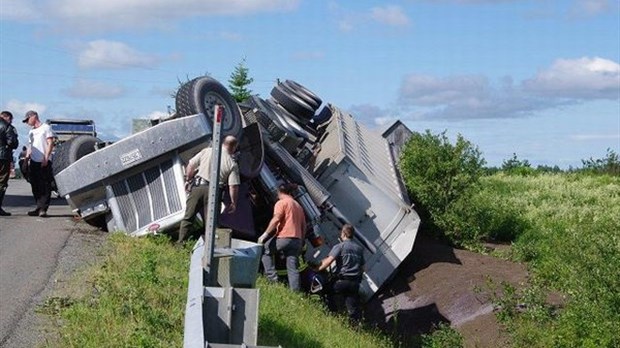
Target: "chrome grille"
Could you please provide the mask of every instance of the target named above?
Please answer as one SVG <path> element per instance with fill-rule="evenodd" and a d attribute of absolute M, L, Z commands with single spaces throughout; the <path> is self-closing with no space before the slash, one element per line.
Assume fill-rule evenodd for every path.
<path fill-rule="evenodd" d="M 172 160 L 167 160 L 154 167 L 149 168 L 142 172 L 115 183 L 111 185 L 112 191 L 118 203 L 123 225 L 127 232 L 132 232 L 144 227 L 155 221 L 172 214 L 181 211 L 183 208 L 180 198 L 174 173 L 174 166 Z"/>

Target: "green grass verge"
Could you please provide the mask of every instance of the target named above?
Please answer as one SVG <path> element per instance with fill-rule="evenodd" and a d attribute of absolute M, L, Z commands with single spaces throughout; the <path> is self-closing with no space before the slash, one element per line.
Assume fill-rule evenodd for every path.
<path fill-rule="evenodd" d="M 57 314 L 60 318 L 59 337 L 58 342 L 49 342 L 47 346 L 62 347 L 182 347 L 183 322 L 187 287 L 187 274 L 189 266 L 188 250 L 172 247 L 166 237 L 136 239 L 127 237 L 122 234 L 112 234 L 107 242 L 107 256 L 102 264 L 91 268 L 87 273 L 91 279 L 85 280 L 86 287 L 92 285 L 94 291 L 87 296 L 69 301 L 69 305 L 60 308 Z"/>
<path fill-rule="evenodd" d="M 505 288 L 506 297 L 501 300 L 504 309 L 500 316 L 512 332 L 516 346 L 543 347 L 620 347 L 620 290 L 620 176 L 591 176 L 576 174 L 551 174 L 532 176 L 509 176 L 497 174 L 482 179 L 482 189 L 472 202 L 486 202 L 490 211 L 504 206 L 502 212 L 512 212 L 509 221 L 519 225 L 507 227 L 516 232 L 512 257 L 528 263 L 532 276 L 533 286 L 520 292 Z M 549 290 L 560 292 L 564 297 L 564 303 L 557 306 L 549 305 L 546 296 Z M 483 211 L 484 207 L 477 206 L 474 210 Z"/>
<path fill-rule="evenodd" d="M 187 292 L 187 280 L 191 247 L 179 248 L 172 245 L 167 237 L 131 238 L 121 234 L 113 234 L 107 239 L 104 262 L 79 273 L 88 277 L 82 281 L 85 287 L 92 287 L 93 292 L 79 298 L 49 298 L 39 312 L 54 316 L 59 339 L 45 343 L 47 347 L 182 347 L 184 314 Z M 391 347 L 406 346 L 395 342 L 377 331 L 350 327 L 344 318 L 327 314 L 318 299 L 289 291 L 286 287 L 267 283 L 260 277 L 257 285 L 260 290 L 259 329 L 259 344 L 289 347 Z M 448 328 L 440 328 L 436 333 L 424 337 L 417 341 L 420 345 L 431 347 L 442 347 L 441 342 L 453 342 L 455 333 Z"/>

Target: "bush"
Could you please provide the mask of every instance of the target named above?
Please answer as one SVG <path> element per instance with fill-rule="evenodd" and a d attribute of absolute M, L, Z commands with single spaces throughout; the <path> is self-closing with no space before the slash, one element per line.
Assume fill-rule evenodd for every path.
<path fill-rule="evenodd" d="M 582 171 L 598 174 L 606 174 L 618 176 L 620 175 L 620 160 L 618 154 L 614 151 L 608 147 L 606 155 L 604 158 L 598 159 L 591 158 L 586 160 L 582 160 L 583 167 Z"/>
<path fill-rule="evenodd" d="M 503 161 L 501 169 L 504 173 L 511 175 L 530 175 L 535 173 L 535 170 L 531 166 L 527 159 L 522 160 L 517 157 L 516 153 L 513 153 L 513 158 Z"/>
<path fill-rule="evenodd" d="M 501 198 L 492 190 L 484 189 L 466 198 L 460 199 L 450 205 L 446 213 L 439 217 L 438 225 L 447 229 L 445 233 L 460 244 L 475 244 L 481 241 L 510 242 L 514 240 L 528 228 L 529 224 L 522 216 L 522 211 L 515 205 L 508 201 Z"/>
<path fill-rule="evenodd" d="M 400 167 L 408 190 L 414 202 L 418 205 L 418 209 L 424 220 L 431 220 L 424 225 L 434 230 L 438 229 L 450 229 L 450 225 L 444 223 L 451 220 L 444 216 L 455 202 L 472 194 L 472 189 L 483 174 L 483 166 L 485 162 L 476 146 L 465 139 L 459 134 L 454 145 L 449 142 L 445 131 L 439 134 L 433 134 L 428 130 L 424 133 L 414 132 L 410 139 L 406 144 L 400 159 Z"/>

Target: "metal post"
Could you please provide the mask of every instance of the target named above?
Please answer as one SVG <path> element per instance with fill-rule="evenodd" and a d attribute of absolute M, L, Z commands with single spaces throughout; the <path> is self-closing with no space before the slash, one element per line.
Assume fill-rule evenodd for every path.
<path fill-rule="evenodd" d="M 221 153 L 222 149 L 221 144 L 221 125 L 224 114 L 224 107 L 217 104 L 214 108 L 214 118 L 213 122 L 211 162 L 209 177 L 209 186 L 208 203 L 204 209 L 205 225 L 205 233 L 204 238 L 205 242 L 205 246 L 202 263 L 206 278 L 207 285 L 211 285 L 214 277 L 214 271 L 212 268 L 215 239 L 215 231 L 217 224 L 218 209 L 220 204 L 219 185 L 219 177 Z"/>

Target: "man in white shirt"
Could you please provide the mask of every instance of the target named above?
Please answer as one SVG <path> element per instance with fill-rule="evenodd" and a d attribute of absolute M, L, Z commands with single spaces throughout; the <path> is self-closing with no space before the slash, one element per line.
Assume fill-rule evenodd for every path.
<path fill-rule="evenodd" d="M 28 133 L 29 145 L 26 155 L 26 160 L 29 160 L 30 176 L 30 183 L 32 188 L 32 192 L 37 206 L 35 210 L 27 212 L 29 216 L 48 217 L 47 212 L 51 198 L 51 188 L 53 177 L 52 173 L 51 156 L 54 145 L 54 133 L 49 125 L 41 122 L 37 111 L 29 110 L 22 121 L 32 128 Z"/>

